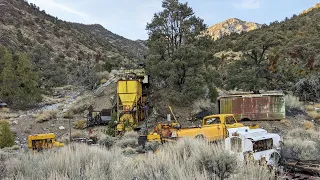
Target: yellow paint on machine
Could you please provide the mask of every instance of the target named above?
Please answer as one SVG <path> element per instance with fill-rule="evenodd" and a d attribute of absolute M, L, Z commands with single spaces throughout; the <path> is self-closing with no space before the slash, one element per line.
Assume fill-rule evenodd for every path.
<path fill-rule="evenodd" d="M 120 98 L 120 100 L 123 106 L 128 109 L 131 110 L 137 101 L 141 98 L 142 94 L 142 84 L 137 80 L 119 80 L 118 83 L 118 87 L 117 91 Z"/>
<path fill-rule="evenodd" d="M 30 149 L 37 150 L 46 149 L 50 149 L 53 147 L 63 147 L 64 145 L 64 143 L 59 142 L 55 141 L 55 137 L 56 137 L 54 133 L 50 133 L 46 134 L 42 134 L 30 135 L 28 137 L 28 146 Z"/>

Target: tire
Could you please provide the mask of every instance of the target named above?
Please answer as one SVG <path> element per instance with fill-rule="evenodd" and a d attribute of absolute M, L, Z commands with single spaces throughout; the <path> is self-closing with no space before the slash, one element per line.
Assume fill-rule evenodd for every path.
<path fill-rule="evenodd" d="M 200 139 L 204 140 L 206 138 L 201 134 L 199 134 L 195 136 L 196 139 Z"/>

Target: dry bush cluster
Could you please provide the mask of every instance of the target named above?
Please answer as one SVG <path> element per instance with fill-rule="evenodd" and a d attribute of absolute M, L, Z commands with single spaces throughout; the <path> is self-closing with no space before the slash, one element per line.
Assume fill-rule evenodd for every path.
<path fill-rule="evenodd" d="M 304 129 L 300 128 L 302 129 L 295 129 L 288 132 L 287 133 L 284 137 L 284 146 L 282 149 L 282 157 L 286 159 L 290 159 L 309 160 L 320 160 L 320 132 L 317 130 L 313 128 L 309 128 L 308 130 Z"/>
<path fill-rule="evenodd" d="M 22 179 L 26 180 L 37 179 L 110 179 L 118 180 L 127 179 L 147 180 L 149 179 L 158 180 L 181 180 L 192 179 L 196 180 L 229 179 L 257 179 L 266 180 L 273 179 L 274 174 L 265 168 L 254 164 L 250 164 L 246 165 L 238 161 L 236 155 L 224 150 L 222 145 L 210 144 L 204 141 L 193 139 L 186 139 L 170 144 L 166 144 L 160 148 L 159 153 L 151 153 L 126 156 L 118 146 L 114 146 L 108 150 L 103 147 L 92 146 L 88 146 L 84 144 L 71 144 L 60 149 L 52 150 L 47 152 L 36 154 L 31 153 L 21 154 L 0 159 L 0 168 L 4 168 L 1 175 L 9 179 Z M 1 162 L 7 166 L 2 166 Z M 0 157 L 2 157 L 1 151 Z"/>
<path fill-rule="evenodd" d="M 74 128 L 77 129 L 83 129 L 87 126 L 86 125 L 87 120 L 81 119 L 83 120 L 79 120 L 74 123 Z"/>
<path fill-rule="evenodd" d="M 15 113 L 10 112 L 10 109 L 8 108 L 0 108 L 0 119 L 7 119 L 19 117 L 19 115 Z"/>
<path fill-rule="evenodd" d="M 54 110 L 49 110 L 47 111 L 42 111 L 39 113 L 35 115 L 36 120 L 38 123 L 42 123 L 43 122 L 48 121 L 57 117 L 57 114 L 58 112 Z"/>
<path fill-rule="evenodd" d="M 74 114 L 72 110 L 67 110 L 63 115 L 64 118 L 69 119 L 73 119 L 74 118 Z"/>
<path fill-rule="evenodd" d="M 297 109 L 301 109 L 302 111 L 303 107 L 303 102 L 300 101 L 299 98 L 290 94 L 288 94 L 284 96 L 285 100 L 285 104 L 287 108 Z"/>

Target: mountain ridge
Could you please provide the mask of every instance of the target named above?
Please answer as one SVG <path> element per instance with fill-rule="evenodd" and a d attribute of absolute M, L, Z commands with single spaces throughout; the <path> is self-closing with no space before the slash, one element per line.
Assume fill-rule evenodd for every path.
<path fill-rule="evenodd" d="M 209 35 L 215 39 L 215 40 L 220 39 L 223 37 L 232 33 L 237 33 L 246 32 L 260 28 L 263 25 L 256 23 L 252 22 L 248 22 L 241 20 L 237 18 L 231 18 L 224 21 L 211 26 L 206 30 L 205 34 Z"/>

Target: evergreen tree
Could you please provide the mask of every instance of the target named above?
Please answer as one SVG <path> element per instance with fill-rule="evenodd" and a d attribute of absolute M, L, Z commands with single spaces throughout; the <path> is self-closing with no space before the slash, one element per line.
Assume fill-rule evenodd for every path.
<path fill-rule="evenodd" d="M 17 67 L 16 72 L 15 71 L 18 81 L 18 90 L 17 88 L 18 93 L 17 95 L 21 105 L 25 106 L 30 104 L 33 103 L 40 101 L 41 99 L 40 91 L 38 87 L 39 83 L 39 77 L 37 72 L 35 72 L 33 64 L 30 62 L 26 54 L 19 54 L 18 57 Z"/>
<path fill-rule="evenodd" d="M 10 129 L 10 126 L 8 122 L 4 120 L 0 120 L 0 148 L 9 147 L 13 146 L 14 144 L 14 136 Z"/>
<path fill-rule="evenodd" d="M 1 59 L 4 65 L 2 71 L 0 75 L 0 98 L 1 98 L 8 103 L 12 103 L 16 100 L 17 94 L 18 80 L 15 74 L 15 72 L 13 64 L 12 54 L 6 50 L 5 49 L 3 57 Z"/>
<path fill-rule="evenodd" d="M 201 32 L 206 29 L 206 25 L 203 22 L 203 20 L 195 16 L 191 7 L 189 7 L 187 3 L 181 3 L 177 0 L 164 0 L 162 4 L 163 11 L 154 15 L 151 23 L 148 23 L 146 28 L 148 31 L 149 37 L 148 41 L 149 53 L 147 60 L 147 67 L 159 89 L 161 88 L 165 88 L 168 94 L 171 95 L 171 99 L 187 101 L 191 101 L 204 95 L 205 81 L 201 73 L 201 69 L 204 69 L 204 64 L 209 56 L 207 52 L 209 47 L 207 43 L 209 38 L 205 36 L 201 36 Z"/>

